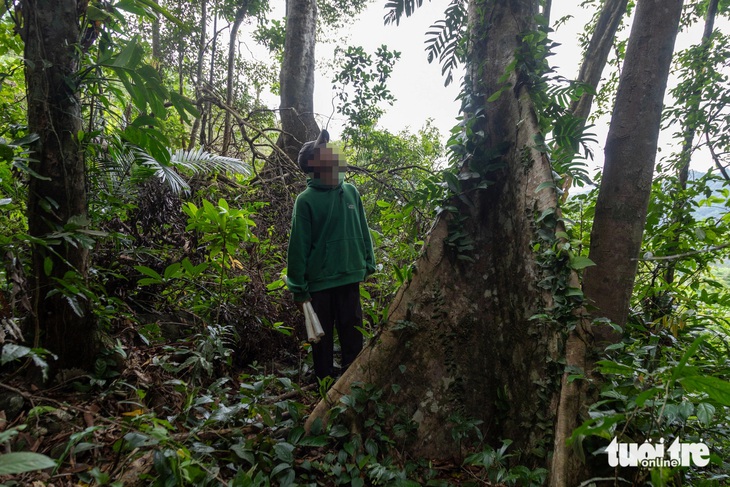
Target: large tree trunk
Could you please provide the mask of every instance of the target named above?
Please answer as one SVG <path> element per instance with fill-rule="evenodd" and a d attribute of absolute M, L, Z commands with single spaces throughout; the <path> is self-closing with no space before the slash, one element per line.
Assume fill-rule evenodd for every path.
<path fill-rule="evenodd" d="M 285 45 L 284 56 L 280 73 L 280 114 L 283 131 L 276 144 L 288 155 L 291 160 L 296 161 L 299 149 L 304 142 L 314 139 L 320 130 L 314 118 L 314 100 L 315 39 L 317 19 L 317 6 L 315 0 L 287 0 Z"/>
<path fill-rule="evenodd" d="M 59 357 L 54 365 L 60 368 L 80 367 L 88 370 L 93 363 L 96 348 L 93 322 L 88 301 L 77 292 L 65 295 L 61 291 L 49 296 L 49 292 L 62 289 L 57 280 L 79 287 L 85 284 L 88 266 L 88 250 L 77 242 L 73 245 L 63 238 L 53 237 L 53 233 L 65 229 L 71 231 L 71 239 L 75 230 L 87 226 L 87 195 L 84 160 L 76 137 L 82 127 L 79 97 L 72 83 L 78 67 L 79 14 L 76 0 L 26 0 L 23 4 L 28 116 L 29 131 L 40 138 L 33 144 L 33 159 L 29 167 L 38 175 L 30 177 L 28 209 L 29 234 L 45 244 L 34 243 L 32 251 L 32 294 L 36 344 L 47 348 Z"/>
<path fill-rule="evenodd" d="M 584 294 L 595 308 L 594 315 L 606 317 L 623 327 L 627 320 L 650 195 L 665 91 L 683 4 L 682 0 L 643 0 L 638 2 L 605 148 L 604 168 L 591 235 L 590 259 L 597 265 L 586 270 L 584 280 Z M 599 326 L 595 331 L 598 344 L 620 341 L 620 335 L 608 326 Z"/>
<path fill-rule="evenodd" d="M 485 139 L 478 141 L 473 160 L 464 168 L 463 175 L 476 171 L 495 183 L 485 189 L 467 188 L 453 201 L 458 213 L 443 212 L 429 235 L 412 280 L 400 289 L 390 309 L 387 327 L 366 348 L 310 416 L 309 425 L 317 418 L 325 418 L 329 408 L 357 382 L 371 383 L 386 392 L 384 400 L 417 426 L 410 453 L 431 458 L 458 457 L 463 453 L 451 435 L 459 417 L 484 421 L 480 426 L 488 442 L 496 444 L 507 437 L 515 442 L 512 452 L 522 452 L 521 463 L 546 466 L 544 452 L 550 450 L 560 374 L 563 330 L 559 324 L 534 317 L 553 308 L 553 291 L 541 284 L 560 281 L 565 286 L 571 277 L 567 267 L 544 269 L 533 249 L 539 242 L 542 250 L 549 249 L 554 238 L 557 197 L 553 189 L 536 191 L 540 184 L 552 180 L 548 159 L 534 149 L 534 137 L 538 132 L 534 109 L 525 84 L 519 83 L 517 73 L 510 73 L 511 88 L 493 103 L 484 101 L 501 86 L 500 79 L 521 45 L 520 35 L 536 28 L 533 23 L 539 2 L 530 0 L 475 0 L 470 3 L 470 37 L 473 41 L 469 62 L 469 76 L 472 81 L 470 110 L 480 110 L 473 134 L 483 130 Z M 455 233 L 462 232 L 466 237 L 454 240 Z"/>

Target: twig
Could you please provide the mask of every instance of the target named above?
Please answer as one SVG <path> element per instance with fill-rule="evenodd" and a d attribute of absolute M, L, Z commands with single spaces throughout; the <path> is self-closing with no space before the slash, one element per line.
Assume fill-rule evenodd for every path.
<path fill-rule="evenodd" d="M 715 152 L 710 140 L 709 133 L 705 130 L 705 135 L 707 143 L 709 149 L 714 162 L 716 166 L 722 174 L 725 180 L 730 181 L 730 176 L 726 170 L 725 166 L 723 166 L 718 155 Z"/>
<path fill-rule="evenodd" d="M 682 258 L 703 253 L 717 251 L 725 248 L 730 247 L 730 243 L 726 243 L 718 246 L 711 247 L 707 249 L 691 251 L 683 253 L 666 256 L 654 256 L 648 257 L 634 258 L 631 260 L 644 261 L 649 261 L 670 260 Z"/>

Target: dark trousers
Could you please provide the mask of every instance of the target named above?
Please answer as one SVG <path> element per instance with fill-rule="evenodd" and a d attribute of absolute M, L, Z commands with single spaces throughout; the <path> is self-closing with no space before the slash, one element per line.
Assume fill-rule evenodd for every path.
<path fill-rule="evenodd" d="M 360 331 L 354 327 L 362 327 L 362 310 L 360 300 L 359 283 L 355 283 L 311 293 L 312 306 L 319 319 L 323 330 L 325 334 L 320 341 L 312 346 L 315 375 L 321 379 L 327 376 L 335 376 L 333 363 L 334 357 L 334 339 L 333 335 L 335 325 L 337 330 L 342 354 L 342 372 L 352 363 L 363 347 L 363 337 Z"/>

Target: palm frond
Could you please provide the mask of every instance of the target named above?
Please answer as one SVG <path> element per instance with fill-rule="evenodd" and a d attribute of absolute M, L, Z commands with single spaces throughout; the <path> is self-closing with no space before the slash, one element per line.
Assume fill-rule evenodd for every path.
<path fill-rule="evenodd" d="M 444 12 L 445 18 L 437 21 L 432 25 L 427 33 L 426 47 L 428 63 L 438 60 L 442 67 L 442 73 L 445 77 L 445 85 L 449 85 L 453 79 L 453 72 L 464 59 L 464 43 L 467 15 L 464 0 L 453 0 Z"/>
<path fill-rule="evenodd" d="M 384 17 L 384 23 L 387 25 L 394 22 L 398 25 L 404 13 L 408 17 L 410 17 L 416 9 L 421 7 L 423 3 L 423 0 L 388 0 L 385 5 L 386 13 Z"/>
<path fill-rule="evenodd" d="M 149 169 L 152 174 L 168 185 L 173 192 L 177 194 L 182 193 L 188 193 L 190 188 L 181 174 L 176 170 L 176 166 L 172 164 L 162 164 L 153 157 L 144 151 L 137 149 L 135 153 L 140 164 L 145 168 Z"/>
<path fill-rule="evenodd" d="M 225 172 L 229 173 L 242 174 L 248 177 L 251 173 L 251 168 L 249 164 L 239 159 L 212 154 L 200 148 L 191 150 L 179 149 L 172 154 L 171 160 L 171 164 L 181 169 L 189 169 L 196 173 Z"/>
<path fill-rule="evenodd" d="M 190 189 L 182 173 L 202 174 L 223 173 L 242 174 L 246 176 L 251 175 L 251 165 L 239 159 L 217 155 L 199 148 L 191 150 L 179 149 L 171 153 L 170 164 L 162 163 L 141 149 L 135 149 L 137 160 L 163 182 L 167 184 L 174 193 L 188 193 Z"/>

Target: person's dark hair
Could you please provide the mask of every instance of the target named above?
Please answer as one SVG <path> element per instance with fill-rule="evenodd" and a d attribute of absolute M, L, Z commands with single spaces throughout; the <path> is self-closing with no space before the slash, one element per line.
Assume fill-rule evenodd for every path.
<path fill-rule="evenodd" d="M 330 137 L 328 131 L 323 129 L 320 133 L 316 140 L 306 142 L 302 147 L 299 153 L 297 161 L 300 168 L 306 173 L 310 172 L 308 163 L 314 158 L 315 150 L 330 141 Z"/>

